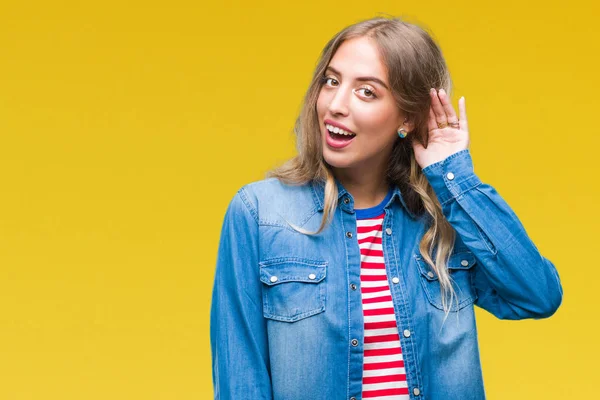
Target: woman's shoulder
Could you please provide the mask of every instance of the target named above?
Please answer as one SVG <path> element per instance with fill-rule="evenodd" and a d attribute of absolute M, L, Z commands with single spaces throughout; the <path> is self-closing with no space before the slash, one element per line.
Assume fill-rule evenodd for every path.
<path fill-rule="evenodd" d="M 250 182 L 242 186 L 235 195 L 241 197 L 245 204 L 263 218 L 269 219 L 274 215 L 285 215 L 303 213 L 317 207 L 315 188 L 314 182 L 309 182 L 302 184 L 289 184 L 282 181 L 277 178 L 267 178 L 261 180 Z"/>
<path fill-rule="evenodd" d="M 310 182 L 303 184 L 294 184 L 286 183 L 277 178 L 272 177 L 247 183 L 239 189 L 256 194 L 258 196 L 269 196 L 275 194 L 283 195 L 289 193 L 296 194 L 300 192 L 312 190 L 312 183 Z"/>

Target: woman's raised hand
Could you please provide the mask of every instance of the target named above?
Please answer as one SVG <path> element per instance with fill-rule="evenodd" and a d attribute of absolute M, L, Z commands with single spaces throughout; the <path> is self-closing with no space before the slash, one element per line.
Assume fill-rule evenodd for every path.
<path fill-rule="evenodd" d="M 430 89 L 431 103 L 428 124 L 429 135 L 427 149 L 415 140 L 412 141 L 416 160 L 422 169 L 432 164 L 443 160 L 447 157 L 457 152 L 468 148 L 469 141 L 469 137 L 464 96 L 460 98 L 458 103 L 459 107 L 460 119 L 456 116 L 454 109 L 446 93 L 442 88 L 438 91 Z"/>

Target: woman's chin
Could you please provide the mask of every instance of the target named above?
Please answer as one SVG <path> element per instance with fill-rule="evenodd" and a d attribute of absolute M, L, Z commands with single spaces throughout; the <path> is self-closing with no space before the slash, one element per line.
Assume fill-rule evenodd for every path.
<path fill-rule="evenodd" d="M 352 161 L 350 156 L 346 154 L 330 154 L 326 151 L 323 155 L 325 162 L 330 166 L 334 168 L 342 169 L 344 168 L 348 168 L 352 166 Z"/>

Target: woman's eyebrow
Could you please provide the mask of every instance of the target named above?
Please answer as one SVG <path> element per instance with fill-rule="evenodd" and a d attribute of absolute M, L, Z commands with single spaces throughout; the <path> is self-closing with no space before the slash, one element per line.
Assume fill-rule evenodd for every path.
<path fill-rule="evenodd" d="M 381 80 L 378 78 L 370 76 L 366 76 L 364 77 L 358 77 L 354 80 L 361 81 L 373 81 L 378 83 L 384 87 L 388 90 L 390 90 L 388 86 Z M 339 71 L 334 68 L 330 66 L 327 66 L 326 70 L 330 70 L 336 74 L 341 76 L 342 75 Z"/>

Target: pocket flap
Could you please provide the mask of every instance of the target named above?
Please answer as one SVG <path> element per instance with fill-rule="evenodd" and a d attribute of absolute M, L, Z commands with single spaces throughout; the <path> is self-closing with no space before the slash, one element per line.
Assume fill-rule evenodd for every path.
<path fill-rule="evenodd" d="M 448 269 L 469 269 L 474 265 L 476 261 L 475 257 L 473 253 L 469 251 L 464 251 L 462 252 L 453 254 L 450 258 L 448 265 Z"/>
<path fill-rule="evenodd" d="M 326 277 L 326 267 L 327 263 L 324 261 L 311 261 L 293 258 L 279 258 L 279 259 L 260 262 L 260 280 L 267 285 L 271 286 L 290 281 L 298 282 L 315 283 L 321 282 Z"/>
<path fill-rule="evenodd" d="M 476 261 L 475 257 L 472 252 L 468 251 L 461 251 L 463 252 L 452 254 L 450 257 L 447 265 L 447 269 L 452 270 L 461 270 L 470 269 L 474 265 Z M 425 278 L 430 281 L 434 281 L 438 279 L 437 275 L 433 269 L 428 265 L 421 255 L 416 255 L 417 264 L 421 274 Z"/>

